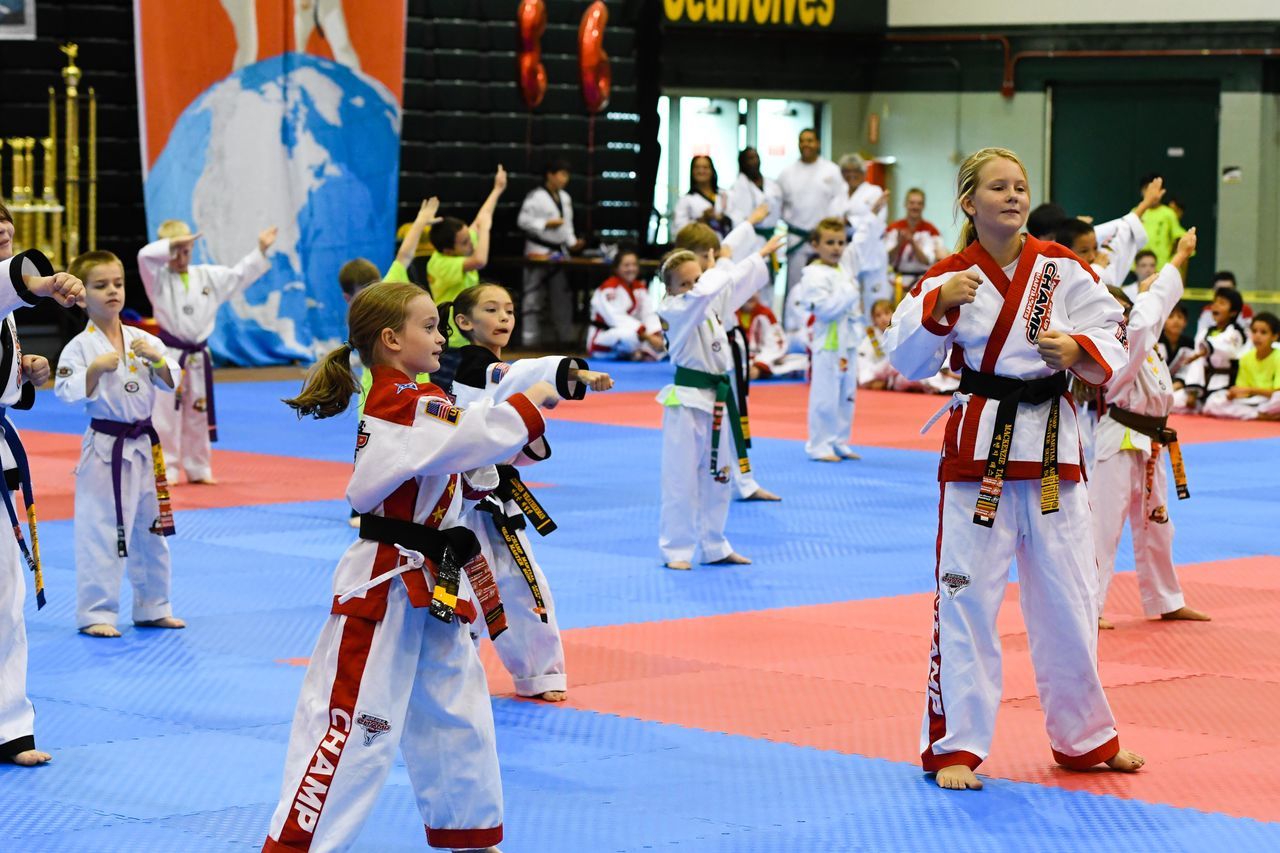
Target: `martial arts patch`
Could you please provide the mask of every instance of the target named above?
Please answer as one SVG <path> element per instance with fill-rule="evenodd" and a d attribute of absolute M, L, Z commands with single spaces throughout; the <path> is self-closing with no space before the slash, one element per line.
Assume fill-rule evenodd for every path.
<path fill-rule="evenodd" d="M 1127 333 L 1127 320 L 1122 318 L 1118 325 L 1115 335 L 1117 339 L 1124 347 L 1127 352 L 1129 348 L 1129 343 Z"/>
<path fill-rule="evenodd" d="M 202 397 L 197 399 L 192 406 L 193 410 L 199 412 L 205 412 L 207 409 L 207 404 L 206 399 Z"/>
<path fill-rule="evenodd" d="M 202 290 L 202 295 L 206 297 L 212 295 L 211 287 L 206 286 Z"/>
<path fill-rule="evenodd" d="M 1158 524 L 1166 524 L 1169 520 L 1167 509 L 1165 506 L 1161 505 L 1154 508 L 1149 515 L 1149 520 Z"/>
<path fill-rule="evenodd" d="M 499 362 L 492 365 L 489 371 L 488 382 L 495 385 L 500 383 L 510 369 L 510 364 Z"/>
<path fill-rule="evenodd" d="M 1053 292 L 1061 281 L 1056 261 L 1047 261 L 1032 282 L 1023 317 L 1026 324 L 1026 337 L 1030 344 L 1035 345 L 1040 335 L 1049 328 L 1052 306 Z"/>
<path fill-rule="evenodd" d="M 183 313 L 187 315 L 193 315 L 195 310 L 193 306 L 187 305 L 183 307 Z"/>
<path fill-rule="evenodd" d="M 720 352 L 721 348 L 721 344 L 718 340 L 712 342 L 711 348 L 713 352 Z"/>
<path fill-rule="evenodd" d="M 660 318 L 660 325 L 664 333 L 669 331 L 670 327 L 668 321 L 664 318 Z"/>
<path fill-rule="evenodd" d="M 848 366 L 849 362 L 847 358 L 842 357 L 839 362 L 839 372 L 844 373 L 848 371 Z"/>
<path fill-rule="evenodd" d="M 124 390 L 129 393 L 137 393 L 140 389 L 140 384 L 136 381 L 130 380 L 124 384 Z"/>
<path fill-rule="evenodd" d="M 457 425 L 462 411 L 459 407 L 452 405 L 449 401 L 437 398 L 425 399 L 424 410 L 425 414 L 453 426 Z"/>
<path fill-rule="evenodd" d="M 363 742 L 366 747 L 371 745 L 378 736 L 391 731 L 391 725 L 388 720 L 366 713 L 360 713 L 355 720 L 356 725 L 364 730 L 364 737 Z"/>
<path fill-rule="evenodd" d="M 418 385 L 414 382 L 409 382 L 405 383 L 395 383 L 396 393 L 398 395 L 404 391 L 408 390 L 419 391 Z"/>
<path fill-rule="evenodd" d="M 947 572 L 941 576 L 940 583 L 946 590 L 950 599 L 954 599 L 956 595 L 970 584 L 970 577 L 964 574 L 955 572 Z"/>
<path fill-rule="evenodd" d="M 62 377 L 66 377 L 71 376 L 72 372 L 71 368 L 67 367 L 59 367 L 57 371 L 57 376 Z"/>
<path fill-rule="evenodd" d="M 365 429 L 366 421 L 362 419 L 359 423 L 357 428 L 356 451 L 357 455 L 367 444 L 371 434 Z"/>

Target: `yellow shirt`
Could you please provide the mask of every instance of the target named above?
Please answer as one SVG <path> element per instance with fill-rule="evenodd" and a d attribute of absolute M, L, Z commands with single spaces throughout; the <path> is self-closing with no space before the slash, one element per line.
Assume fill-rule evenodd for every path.
<path fill-rule="evenodd" d="M 1280 390 L 1280 350 L 1273 347 L 1266 357 L 1260 359 L 1256 350 L 1244 354 L 1240 359 L 1236 382 L 1236 386 L 1240 387 L 1273 391 Z"/>
<path fill-rule="evenodd" d="M 432 298 L 438 306 L 454 301 L 464 289 L 480 284 L 479 270 L 464 270 L 467 257 L 448 255 L 437 250 L 428 261 L 427 270 Z M 455 327 L 449 341 L 449 346 L 455 348 L 464 346 L 470 343 Z M 473 244 L 477 239 L 476 231 L 470 231 Z"/>

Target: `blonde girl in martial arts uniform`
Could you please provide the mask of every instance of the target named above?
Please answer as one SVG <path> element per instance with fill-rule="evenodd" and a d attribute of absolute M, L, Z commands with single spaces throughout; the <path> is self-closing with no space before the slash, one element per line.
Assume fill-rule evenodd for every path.
<path fill-rule="evenodd" d="M 921 744 L 923 766 L 944 789 L 981 788 L 974 771 L 987 756 L 1001 694 L 999 637 L 996 624 L 1012 558 L 1017 557 L 1021 602 L 1053 757 L 1063 767 L 1081 770 L 1104 762 L 1113 770 L 1136 771 L 1144 760 L 1122 748 L 1097 670 L 1097 571 L 1076 420 L 1066 371 L 1099 386 L 1127 363 L 1122 310 L 1089 269 L 1065 248 L 1022 234 L 1030 209 L 1027 173 L 1014 153 L 988 147 L 968 157 L 959 170 L 957 205 L 965 215 L 958 252 L 931 268 L 897 308 L 886 341 L 893 365 L 910 380 L 933 376 L 947 359 L 963 370 L 960 388 L 951 401 L 942 454 L 934 627 Z"/>
<path fill-rule="evenodd" d="M 335 573 L 331 611 L 310 660 L 293 721 L 280 800 L 263 851 L 309 850 L 315 853 L 349 849 L 375 803 L 399 748 L 404 757 L 430 846 L 456 850 L 492 849 L 502 838 L 502 793 L 486 677 L 466 623 L 482 620 L 492 635 L 502 632 L 506 621 L 489 571 L 473 533 L 460 525 L 464 490 L 496 488 L 494 464 L 508 459 L 542 435 L 545 425 L 538 406 L 549 408 L 561 398 L 550 385 L 539 383 L 499 404 L 484 399 L 467 408 L 457 407 L 437 386 L 413 381 L 416 374 L 436 371 L 445 342 L 432 298 L 414 284 L 382 282 L 355 296 L 348 312 L 349 340 L 318 363 L 299 396 L 286 402 L 300 413 L 327 418 L 347 410 L 358 386 L 349 364 L 353 348 L 373 373 L 373 382 L 355 437 L 355 467 L 345 496 L 361 516 L 360 538 L 345 551 Z"/>
<path fill-rule="evenodd" d="M 233 267 L 191 263 L 192 246 L 200 234 L 192 234 L 186 223 L 170 219 L 159 226 L 159 238 L 138 251 L 138 269 L 169 357 L 177 361 L 181 369 L 174 394 L 160 390 L 153 413 L 154 427 L 160 436 L 169 475 L 175 480 L 181 467 L 190 482 L 214 484 L 211 463 L 211 441 L 217 440 L 211 357 L 206 343 L 213 331 L 220 306 L 245 290 L 271 267 L 266 254 L 278 235 L 274 226 L 259 233 L 257 248 Z"/>
<path fill-rule="evenodd" d="M 1176 432 L 1168 429 L 1168 417 L 1174 406 L 1174 387 L 1168 366 L 1155 347 L 1170 311 L 1183 295 L 1183 282 L 1179 269 L 1194 253 L 1197 231 L 1193 227 L 1180 238 L 1173 256 L 1157 275 L 1140 283 L 1138 296 L 1131 302 L 1121 289 L 1113 287 L 1111 291 L 1125 308 L 1129 349 L 1128 360 L 1103 390 L 1104 412 L 1098 424 L 1095 439 L 1096 462 L 1090 473 L 1089 490 L 1093 505 L 1092 526 L 1098 569 L 1097 611 L 1099 628 L 1115 627 L 1101 615 L 1114 571 L 1116 556 L 1126 519 L 1130 524 L 1139 588 L 1145 615 L 1170 620 L 1208 621 L 1208 615 L 1186 606 L 1174 565 L 1172 547 L 1174 528 L 1168 509 L 1168 478 L 1163 456 L 1167 451 L 1177 478 L 1179 498 L 1189 496 Z"/>
<path fill-rule="evenodd" d="M 810 241 L 817 259 L 805 268 L 798 287 L 798 300 L 812 317 L 810 331 L 811 370 L 808 403 L 808 430 L 805 451 L 811 460 L 836 462 L 861 458 L 849 446 L 857 389 L 857 349 L 861 339 L 859 326 L 863 311 L 857 274 L 858 264 L 857 249 L 847 244 L 844 222 L 836 217 L 821 220 L 811 233 Z"/>
<path fill-rule="evenodd" d="M 544 572 L 534 556 L 528 532 L 530 526 L 544 536 L 556 527 L 523 483 L 517 469 L 549 458 L 550 447 L 544 438 L 525 447 L 498 466 L 499 488 L 466 510 L 463 523 L 476 533 L 483 553 L 492 570 L 506 612 L 508 629 L 492 641 L 501 661 L 512 676 L 517 694 L 555 703 L 567 698 L 567 679 L 563 649 L 551 590 Z M 511 294 L 499 284 L 481 284 L 464 290 L 446 311 L 446 316 L 471 343 L 461 348 L 459 365 L 451 388 L 456 402 L 465 409 L 484 399 L 497 404 L 541 381 L 551 384 L 563 399 L 582 400 L 586 390 L 605 391 L 614 385 L 608 374 L 589 370 L 586 360 L 573 357 L 528 358 L 508 363 L 502 360 L 502 349 L 509 344 L 516 320 Z"/>
<path fill-rule="evenodd" d="M 667 337 L 667 347 L 677 371 L 673 382 L 663 388 L 656 399 L 663 407 L 662 492 L 659 545 L 667 568 L 689 571 L 696 552 L 704 563 L 748 564 L 750 560 L 734 551 L 724 533 L 731 496 L 731 466 L 750 470 L 729 373 L 734 366 L 722 318 L 730 318 L 748 298 L 771 281 L 765 259 L 783 244 L 781 237 L 772 238 L 756 253 L 731 266 L 703 269 L 695 252 L 676 248 L 665 257 L 659 271 L 667 292 L 657 311 Z"/>
<path fill-rule="evenodd" d="M 103 639 L 122 636 L 116 626 L 121 578 L 127 568 L 133 590 L 132 616 L 135 626 L 178 629 L 186 624 L 173 616 L 170 600 L 171 568 L 167 538 L 174 530 L 163 457 L 151 419 L 157 389 L 171 390 L 178 372 L 176 360 L 166 357 L 164 344 L 154 336 L 119 321 L 125 295 L 123 266 L 118 258 L 110 252 L 90 252 L 73 259 L 70 270 L 85 283 L 89 325 L 63 348 L 56 373 L 55 394 L 66 403 L 84 403 L 91 419 L 76 470 L 75 522 L 77 593 L 77 626 L 82 633 Z"/>
<path fill-rule="evenodd" d="M 0 425 L 3 429 L 6 464 L 13 463 L 20 477 L 30 519 L 34 522 L 33 501 L 29 473 L 21 443 L 4 409 L 34 402 L 34 382 L 45 383 L 49 375 L 48 363 L 39 356 L 22 356 L 10 316 L 15 309 L 37 303 L 40 297 L 51 296 L 61 305 L 83 304 L 83 287 L 79 280 L 67 273 L 54 273 L 50 263 L 39 251 L 29 250 L 15 256 L 12 251 L 14 228 L 7 209 L 0 204 L 0 318 L 0 350 L 4 367 L 0 374 Z M 34 525 L 30 543 L 21 532 L 13 497 L 5 484 L 6 506 L 12 526 L 0 542 L 0 761 L 31 767 L 50 761 L 50 754 L 36 748 L 34 733 L 34 707 L 26 694 L 27 644 L 23 611 L 27 568 L 34 570 L 38 605 L 44 606 L 44 592 Z"/>

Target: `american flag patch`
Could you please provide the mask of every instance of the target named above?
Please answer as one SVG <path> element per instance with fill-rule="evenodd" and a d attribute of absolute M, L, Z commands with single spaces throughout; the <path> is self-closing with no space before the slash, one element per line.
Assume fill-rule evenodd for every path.
<path fill-rule="evenodd" d="M 427 415 L 451 425 L 457 425 L 462 411 L 459 407 L 453 405 L 450 401 L 437 398 L 433 398 L 424 400 L 424 410 Z"/>
<path fill-rule="evenodd" d="M 510 364 L 499 362 L 493 365 L 490 369 L 488 380 L 489 384 L 499 384 L 510 369 Z"/>

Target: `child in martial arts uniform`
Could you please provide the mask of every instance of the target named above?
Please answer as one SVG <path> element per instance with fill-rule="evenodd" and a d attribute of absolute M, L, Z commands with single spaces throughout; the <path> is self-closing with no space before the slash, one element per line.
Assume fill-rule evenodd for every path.
<path fill-rule="evenodd" d="M 212 360 L 206 342 L 214 330 L 217 313 L 221 305 L 241 293 L 271 267 L 266 255 L 278 235 L 274 226 L 259 233 L 257 249 L 233 267 L 191 264 L 192 247 L 197 237 L 184 222 L 169 219 L 158 228 L 159 239 L 138 251 L 138 269 L 169 357 L 177 360 L 181 370 L 174 393 L 159 390 L 152 418 L 164 450 L 167 468 L 175 479 L 180 467 L 192 483 L 213 483 L 210 442 L 216 440 L 216 415 L 213 396 Z"/>
<path fill-rule="evenodd" d="M 1248 335 L 1238 322 L 1243 308 L 1243 298 L 1235 288 L 1219 287 L 1209 307 L 1213 316 L 1213 325 L 1197 336 L 1195 353 L 1185 369 L 1185 379 L 1188 402 L 1203 408 L 1217 396 L 1227 396 L 1228 390 L 1235 383 L 1239 359 L 1249 347 Z"/>
<path fill-rule="evenodd" d="M 786 335 L 772 310 L 763 303 L 758 294 L 753 294 L 738 312 L 738 325 L 745 330 L 750 363 L 749 380 L 802 376 L 807 373 L 809 366 L 808 356 L 804 353 L 789 352 Z"/>
<path fill-rule="evenodd" d="M 818 259 L 805 268 L 798 288 L 805 308 L 812 315 L 811 338 L 811 371 L 808 410 L 808 437 L 804 449 L 811 460 L 830 462 L 861 458 L 849 446 L 857 388 L 857 348 L 860 342 L 858 324 L 863 315 L 860 290 L 856 276 L 855 248 L 847 248 L 844 224 L 840 219 L 828 218 L 817 223 L 809 238 Z"/>
<path fill-rule="evenodd" d="M 658 310 L 676 372 L 673 383 L 664 387 L 656 399 L 663 405 L 662 493 L 659 546 L 668 569 L 689 570 L 696 552 L 700 550 L 702 562 L 744 564 L 751 562 L 734 551 L 724 533 L 730 500 L 731 466 L 750 469 L 729 373 L 733 366 L 723 319 L 732 316 L 748 297 L 768 284 L 770 279 L 765 259 L 783 244 L 777 236 L 756 253 L 731 266 L 705 270 L 692 250 L 676 249 L 666 255 L 660 270 L 667 294 Z"/>
<path fill-rule="evenodd" d="M 890 324 L 893 313 L 893 305 L 890 300 L 882 299 L 874 302 L 871 309 L 872 325 L 867 328 L 865 337 L 859 344 L 857 350 L 857 379 L 858 387 L 873 390 L 886 390 L 894 388 L 901 378 L 890 362 L 887 352 L 884 347 L 884 335 Z"/>
<path fill-rule="evenodd" d="M 1280 332 L 1280 318 L 1269 312 L 1261 312 L 1254 316 L 1250 325 L 1250 336 L 1253 349 L 1241 356 L 1235 383 L 1225 393 L 1212 396 L 1205 406 L 1204 413 L 1211 416 L 1247 420 L 1251 419 L 1272 420 L 1280 419 L 1280 350 L 1275 347 Z"/>
<path fill-rule="evenodd" d="M 1000 644 L 996 624 L 1011 560 L 1017 556 L 1021 601 L 1054 760 L 1066 768 L 1083 769 L 1101 763 L 1123 772 L 1139 769 L 1143 759 L 1121 748 L 1097 669 L 1097 575 L 1075 415 L 1068 392 L 1067 369 L 1096 385 L 1127 363 L 1121 307 L 1069 250 L 1022 234 L 1030 206 L 1027 173 L 1014 153 L 990 147 L 968 157 L 959 170 L 957 205 L 965 213 L 959 252 L 933 266 L 898 307 L 886 339 L 892 362 L 908 379 L 932 376 L 957 347 L 964 368 L 959 390 L 951 402 L 939 473 L 941 483 L 934 625 L 922 742 L 922 765 L 944 789 L 981 788 L 974 771 L 988 754 L 1000 695 Z"/>
<path fill-rule="evenodd" d="M 496 488 L 495 463 L 505 461 L 542 435 L 545 425 L 537 406 L 551 407 L 560 397 L 551 386 L 541 382 L 499 404 L 484 399 L 465 409 L 456 406 L 437 386 L 413 382 L 413 375 L 436 371 L 444 344 L 432 298 L 412 283 L 379 283 L 364 290 L 350 303 L 348 343 L 328 354 L 313 371 L 300 395 L 286 402 L 300 413 L 327 418 L 347 409 L 358 385 L 349 365 L 353 348 L 375 376 L 355 437 L 356 458 L 346 497 L 361 514 L 360 538 L 347 549 L 336 569 L 331 610 L 311 658 L 293 720 L 281 798 L 272 818 L 264 851 L 348 849 L 374 805 L 399 748 L 403 753 L 431 847 L 491 850 L 502 838 L 502 797 L 491 710 L 484 671 L 465 623 L 482 619 L 493 634 L 502 632 L 505 617 L 474 533 L 459 525 L 464 490 Z"/>
<path fill-rule="evenodd" d="M 157 389 L 172 390 L 178 371 L 176 360 L 166 357 L 164 344 L 156 337 L 119 321 L 124 302 L 124 269 L 118 258 L 109 252 L 90 252 L 73 259 L 70 270 L 85 283 L 89 324 L 61 351 L 54 391 L 66 403 L 84 402 L 91 418 L 76 471 L 75 521 L 77 592 L 77 625 L 82 633 L 96 637 L 120 637 L 116 626 L 121 578 L 127 566 L 134 593 L 132 617 L 136 626 L 178 629 L 186 624 L 173 616 L 170 601 L 171 571 L 167 538 L 174 530 L 161 444 L 151 420 Z"/>
<path fill-rule="evenodd" d="M 466 511 L 463 524 L 475 532 L 491 568 L 506 612 L 508 629 L 493 640 L 496 651 L 513 678 L 517 694 L 554 702 L 566 699 L 567 683 L 564 655 L 552 595 L 546 576 L 535 558 L 526 530 L 526 517 L 542 536 L 556 527 L 524 485 L 515 466 L 527 466 L 548 458 L 551 449 L 544 438 L 524 448 L 498 466 L 499 488 Z M 563 399 L 582 399 L 587 388 L 601 392 L 613 386 L 608 374 L 590 371 L 584 359 L 551 356 L 504 363 L 501 358 L 516 325 L 512 296 L 500 285 L 482 284 L 462 292 L 445 313 L 471 343 L 461 349 L 459 365 L 452 388 L 456 403 L 466 409 L 482 399 L 498 403 L 542 380 L 552 384 Z"/>
<path fill-rule="evenodd" d="M 1122 290 L 1112 287 L 1112 292 L 1127 310 L 1128 361 L 1114 373 L 1103 392 L 1104 413 L 1097 427 L 1095 446 L 1096 463 L 1090 472 L 1089 491 L 1093 506 L 1092 525 L 1098 572 L 1097 605 L 1099 628 L 1108 629 L 1114 627 L 1102 614 L 1125 521 L 1129 520 L 1143 610 L 1148 617 L 1181 620 L 1208 620 L 1207 615 L 1186 606 L 1174 567 L 1172 548 L 1174 527 L 1168 511 L 1168 479 L 1161 451 L 1168 451 L 1178 483 L 1179 498 L 1188 496 L 1176 432 L 1168 429 L 1168 418 L 1174 404 L 1172 376 L 1154 345 L 1168 314 L 1183 294 L 1183 283 L 1179 270 L 1190 257 L 1197 241 L 1194 227 L 1180 238 L 1174 255 L 1155 277 L 1140 282 L 1138 296 L 1131 304 Z"/>
<path fill-rule="evenodd" d="M 31 542 L 23 535 L 12 493 L 19 487 L 6 483 L 4 494 L 10 529 L 0 547 L 0 761 L 29 767 L 50 761 L 51 755 L 36 748 L 34 734 L 34 707 L 26 694 L 27 644 L 24 616 L 25 566 L 34 570 L 38 606 L 44 607 L 43 581 L 35 539 L 33 497 L 28 466 L 21 442 L 4 408 L 29 408 L 34 399 L 34 382 L 44 383 L 49 377 L 48 363 L 40 356 L 22 356 L 11 317 L 13 310 L 37 303 L 40 297 L 51 296 L 62 305 L 83 304 L 83 287 L 77 278 L 65 273 L 55 273 L 45 256 L 34 250 L 12 255 L 13 222 L 6 208 L 0 204 L 0 418 L 3 429 L 6 465 L 13 465 L 25 499 L 32 528 Z"/>
<path fill-rule="evenodd" d="M 613 274 L 595 290 L 590 301 L 591 321 L 586 340 L 588 354 L 594 357 L 637 360 L 659 360 L 664 350 L 661 328 L 650 303 L 647 283 L 639 280 L 639 255 L 633 248 L 619 248 L 613 263 Z"/>

